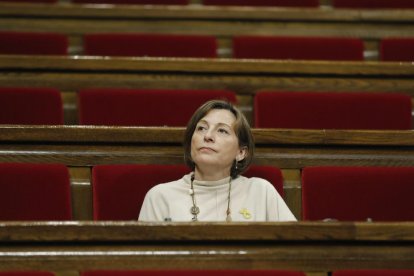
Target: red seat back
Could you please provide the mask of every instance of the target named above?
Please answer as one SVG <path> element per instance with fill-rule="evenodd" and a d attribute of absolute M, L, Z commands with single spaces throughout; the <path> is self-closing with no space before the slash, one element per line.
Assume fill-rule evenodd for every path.
<path fill-rule="evenodd" d="M 357 38 L 344 38 L 322 37 L 296 37 L 274 36 L 237 36 L 233 38 L 233 58 L 261 59 L 283 59 L 306 60 L 321 60 L 354 61 L 363 60 L 364 45 L 362 40 Z"/>
<path fill-rule="evenodd" d="M 381 40 L 380 45 L 380 59 L 383 61 L 403 61 L 414 62 L 414 36 L 409 38 L 385 38 Z"/>
<path fill-rule="evenodd" d="M 399 9 L 414 8 L 414 2 L 411 0 L 332 0 L 332 4 L 334 8 L 340 8 L 371 9 Z"/>
<path fill-rule="evenodd" d="M 272 183 L 273 185 L 281 196 L 283 197 L 284 195 L 283 178 L 281 170 L 279 168 L 272 166 L 263 166 L 253 165 L 249 167 L 249 168 L 243 175 L 250 178 L 251 177 L 257 177 L 265 179 Z"/>
<path fill-rule="evenodd" d="M 289 7 L 319 7 L 319 0 L 277 0 L 279 1 L 271 0 L 204 0 L 201 2 L 205 5 L 231 6 L 268 6 Z"/>
<path fill-rule="evenodd" d="M 224 99 L 234 103 L 236 99 L 235 93 L 231 91 L 221 90 L 159 90 L 151 89 L 147 90 L 119 89 L 86 89 L 79 91 L 79 112 L 80 124 L 87 125 L 107 125 L 130 126 L 186 126 L 189 120 L 198 107 L 207 101 L 213 99 Z"/>
<path fill-rule="evenodd" d="M 89 55 L 118 56 L 136 56 L 159 57 L 185 57 L 212 58 L 217 57 L 217 42 L 215 36 L 192 35 L 158 34 L 118 33 L 106 33 L 101 34 L 88 34 L 84 35 L 84 54 Z"/>
<path fill-rule="evenodd" d="M 137 220 L 145 196 L 148 190 L 157 184 L 164 183 L 180 179 L 190 171 L 186 166 L 182 165 L 100 165 L 93 167 L 92 174 L 93 196 L 93 214 L 94 220 Z"/>
<path fill-rule="evenodd" d="M 71 203 L 70 180 L 68 169 L 65 165 L 59 164 L 42 164 L 20 163 L 0 163 L 0 220 L 68 220 L 72 219 Z"/>
<path fill-rule="evenodd" d="M 63 106 L 60 91 L 50 88 L 24 88 L 0 87 L 0 124 L 10 124 L 39 125 L 49 124 L 56 125 L 64 123 L 63 114 Z"/>
<path fill-rule="evenodd" d="M 65 34 L 54 33 L 32 32 L 22 32 L 4 31 L 0 31 L 0 54 L 21 55 L 67 55 L 68 51 L 68 39 Z"/>
<path fill-rule="evenodd" d="M 254 104 L 255 127 L 262 128 L 283 128 L 306 129 L 369 129 L 396 130 L 411 129 L 411 97 L 403 94 L 362 92 L 358 93 L 308 92 L 277 92 L 268 91 L 266 92 L 258 92 L 255 97 Z"/>
<path fill-rule="evenodd" d="M 374 269 L 370 270 L 342 270 L 334 271 L 332 272 L 332 276 L 414 276 L 414 270 L 385 270 Z"/>
<path fill-rule="evenodd" d="M 414 213 L 411 208 L 411 202 L 414 191 L 414 167 L 308 167 L 303 169 L 302 174 L 302 198 L 303 220 L 313 220 L 334 219 L 342 221 L 364 221 L 368 219 L 375 221 L 409 221 L 414 220 Z"/>

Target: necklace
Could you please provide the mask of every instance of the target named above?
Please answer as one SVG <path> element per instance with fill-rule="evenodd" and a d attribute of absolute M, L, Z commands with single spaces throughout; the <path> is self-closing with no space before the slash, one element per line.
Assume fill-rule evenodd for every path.
<path fill-rule="evenodd" d="M 191 177 L 191 187 L 189 191 L 190 194 L 192 198 L 192 201 L 193 205 L 190 209 L 190 211 L 193 216 L 192 221 L 198 221 L 197 215 L 200 213 L 200 210 L 196 203 L 195 194 L 193 185 L 194 177 L 194 173 Z M 226 220 L 227 222 L 231 222 L 232 221 L 231 214 L 230 205 L 231 185 L 232 180 L 230 176 L 228 194 L 227 201 Z"/>

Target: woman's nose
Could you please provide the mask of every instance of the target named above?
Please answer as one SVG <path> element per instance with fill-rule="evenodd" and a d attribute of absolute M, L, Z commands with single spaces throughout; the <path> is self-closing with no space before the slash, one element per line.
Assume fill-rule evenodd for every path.
<path fill-rule="evenodd" d="M 212 131 L 211 130 L 207 130 L 204 135 L 204 140 L 207 141 L 214 141 L 214 136 Z"/>

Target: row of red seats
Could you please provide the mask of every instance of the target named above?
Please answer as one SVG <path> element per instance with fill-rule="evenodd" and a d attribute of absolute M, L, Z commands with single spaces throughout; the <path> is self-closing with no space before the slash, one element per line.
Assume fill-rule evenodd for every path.
<path fill-rule="evenodd" d="M 364 61 L 364 42 L 358 38 L 320 37 L 255 36 L 234 36 L 233 41 L 233 58 L 262 59 L 324 60 L 341 61 Z M 87 55 L 108 56 L 134 56 L 163 57 L 198 57 L 213 58 L 217 57 L 217 41 L 214 36 L 196 35 L 150 34 L 126 33 L 105 33 L 101 34 L 86 34 L 83 38 L 83 53 Z M 0 33 L 0 54 L 22 54 L 31 55 L 35 54 L 50 55 L 68 55 L 68 39 L 66 35 L 57 33 L 13 32 L 4 32 Z M 380 61 L 414 61 L 414 37 L 408 38 L 383 38 L 380 43 Z"/>
<path fill-rule="evenodd" d="M 414 221 L 414 213 L 411 208 L 411 198 L 414 191 L 414 167 L 305 167 L 302 172 L 302 220 L 318 220 L 363 221 L 367 220 L 380 221 Z M 72 220 L 69 172 L 66 166 L 61 164 L 0 163 L 0 220 Z M 93 220 L 136 220 L 146 192 L 156 184 L 172 181 L 180 178 L 190 170 L 184 165 L 98 165 L 92 168 Z M 282 196 L 284 195 L 282 174 L 278 168 L 270 166 L 252 166 L 244 175 L 248 177 L 261 177 L 271 182 Z"/>
<path fill-rule="evenodd" d="M 259 91 L 254 98 L 254 127 L 261 128 L 337 129 L 364 129 L 403 130 L 412 128 L 412 103 L 411 96 L 399 93 L 345 92 L 301 92 Z M 205 102 L 212 99 L 222 99 L 236 103 L 236 95 L 233 91 L 223 90 L 177 90 L 137 89 L 112 89 L 99 88 L 79 90 L 78 97 L 79 125 L 148 126 L 185 126 L 196 109 Z M 47 88 L 14 88 L 2 87 L 0 91 L 0 124 L 17 124 L 40 125 L 47 124 L 58 125 L 64 123 L 61 94 L 57 89 Z"/>
<path fill-rule="evenodd" d="M 305 7 L 316 8 L 320 6 L 320 0 L 201 0 L 201 4 L 205 5 L 224 6 L 262 6 L 285 7 Z M 414 8 L 414 3 L 410 0 L 392 0 L 394 1 L 386 0 L 332 0 L 332 6 L 336 8 L 371 9 L 401 9 Z M 72 3 L 106 4 L 126 4 L 149 5 L 187 5 L 191 3 L 191 0 L 72 0 Z M 12 2 L 51 3 L 56 3 L 60 0 L 0 0 L 0 2 Z"/>

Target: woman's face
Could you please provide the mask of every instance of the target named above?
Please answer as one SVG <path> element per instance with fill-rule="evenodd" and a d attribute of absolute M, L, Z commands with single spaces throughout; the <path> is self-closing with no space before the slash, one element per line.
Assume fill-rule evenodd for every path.
<path fill-rule="evenodd" d="M 234 130 L 234 124 L 236 120 L 234 114 L 227 110 L 223 109 L 211 109 L 197 124 L 191 140 L 191 155 L 192 159 L 195 163 L 197 168 L 201 170 L 214 169 L 216 173 L 222 171 L 227 177 L 230 173 L 230 168 L 235 160 L 240 161 L 245 157 L 246 151 L 245 149 L 240 149 L 238 139 Z"/>

